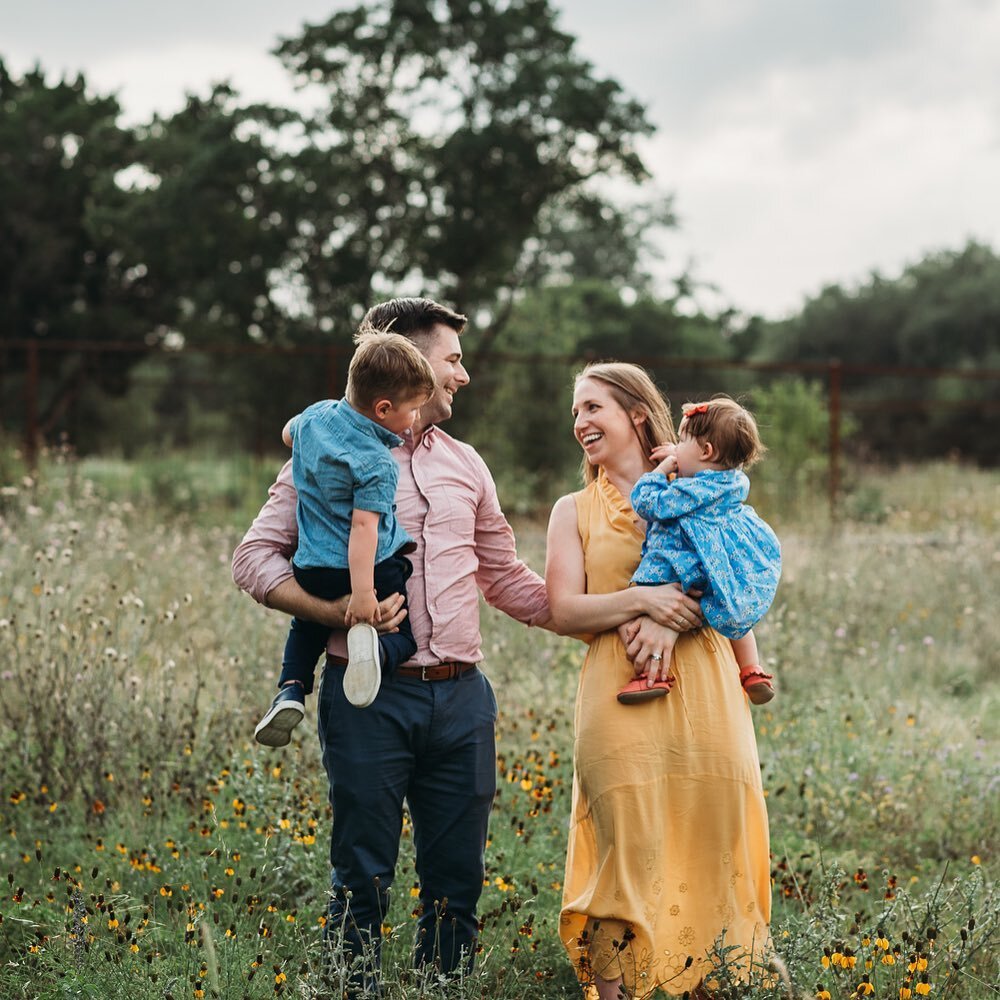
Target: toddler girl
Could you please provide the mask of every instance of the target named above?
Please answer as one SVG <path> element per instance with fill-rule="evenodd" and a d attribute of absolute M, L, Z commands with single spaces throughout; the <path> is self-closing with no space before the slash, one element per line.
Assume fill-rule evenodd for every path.
<path fill-rule="evenodd" d="M 752 627 L 771 606 L 780 576 L 780 545 L 773 531 L 745 502 L 750 484 L 745 472 L 765 452 L 753 416 L 734 400 L 721 395 L 709 401 L 684 405 L 678 443 L 658 446 L 650 457 L 660 465 L 637 481 L 630 498 L 633 510 L 648 523 L 641 561 L 631 581 L 638 586 L 677 582 L 685 591 L 702 590 L 701 606 L 707 623 L 732 641 L 744 689 L 752 704 L 765 704 L 774 696 L 773 677 L 762 670 Z M 636 678 L 618 693 L 618 701 L 629 704 L 668 694 L 674 678 L 649 684 L 646 676 Z M 669 661 L 678 634 L 673 632 L 673 638 L 661 655 Z"/>

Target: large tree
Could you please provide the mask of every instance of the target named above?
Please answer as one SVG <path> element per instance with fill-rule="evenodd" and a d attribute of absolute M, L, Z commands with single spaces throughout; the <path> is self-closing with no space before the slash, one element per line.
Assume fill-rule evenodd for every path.
<path fill-rule="evenodd" d="M 617 173 L 637 182 L 647 175 L 633 143 L 651 130 L 642 107 L 576 53 L 573 38 L 558 28 L 555 10 L 546 0 L 384 0 L 340 12 L 280 44 L 276 53 L 303 84 L 326 89 L 325 108 L 307 122 L 307 142 L 294 159 L 303 182 L 293 277 L 304 282 L 316 317 L 346 317 L 377 296 L 407 288 L 443 297 L 468 310 L 487 306 L 497 319 L 507 315 L 506 305 L 537 267 L 541 245 L 540 221 L 560 200 L 585 191 L 594 180 Z M 500 327 L 496 321 L 483 339 L 487 344 Z M 591 207 L 601 199 L 590 190 Z"/>
<path fill-rule="evenodd" d="M 144 394 L 175 424 L 174 440 L 183 440 L 184 409 L 199 392 L 199 409 L 221 399 L 255 439 L 268 440 L 268 429 L 312 397 L 336 388 L 346 360 L 327 357 L 318 364 L 272 360 L 262 367 L 235 353 L 222 364 L 162 347 L 232 349 L 249 344 L 351 348 L 347 335 L 368 303 L 391 294 L 431 294 L 476 315 L 470 350 L 489 350 L 524 290 L 581 278 L 644 290 L 648 228 L 673 223 L 668 202 L 614 206 L 601 185 L 614 174 L 637 183 L 647 176 L 633 143 L 651 129 L 641 106 L 579 56 L 547 0 L 383 0 L 343 11 L 281 43 L 275 51 L 298 80 L 323 95 L 321 112 L 303 116 L 284 109 L 243 105 L 225 85 L 189 99 L 182 111 L 131 130 L 119 127 L 117 102 L 88 92 L 83 78 L 48 86 L 40 69 L 16 82 L 0 66 L 0 321 L 5 339 L 123 341 L 135 348 L 95 359 L 73 349 L 44 353 L 43 430 L 58 429 L 68 407 L 76 406 L 77 423 L 99 428 L 104 394 L 120 394 L 141 377 Z M 6 354 L 7 390 L 24 354 Z M 298 394 L 275 400 L 274 385 L 294 386 Z"/>
<path fill-rule="evenodd" d="M 294 256 L 288 247 L 295 235 L 296 181 L 285 165 L 286 154 L 271 144 L 272 133 L 295 116 L 281 109 L 241 106 L 233 89 L 221 84 L 205 96 L 189 95 L 183 108 L 168 118 L 157 117 L 136 130 L 137 143 L 134 166 L 122 183 L 129 194 L 102 213 L 106 226 L 117 234 L 122 255 L 132 263 L 145 296 L 143 309 L 150 346 L 193 347 L 195 351 L 160 350 L 141 367 L 167 439 L 185 445 L 197 437 L 197 419 L 212 411 L 229 420 L 234 441 L 255 444 L 278 441 L 281 425 L 298 407 L 329 390 L 324 378 L 310 379 L 316 364 L 277 355 L 266 360 L 243 350 L 254 345 L 289 346 L 299 341 L 302 328 L 288 299 L 287 262 Z M 293 401 L 281 393 L 299 385 L 304 393 Z"/>
<path fill-rule="evenodd" d="M 0 60 L 0 332 L 3 340 L 67 345 L 62 350 L 44 352 L 37 396 L 40 430 L 54 426 L 86 381 L 95 380 L 108 390 L 122 389 L 130 362 L 126 355 L 98 369 L 86 365 L 84 356 L 72 349 L 75 342 L 99 339 L 137 340 L 146 329 L 137 312 L 140 295 L 134 285 L 134 274 L 123 264 L 114 235 L 96 220 L 95 207 L 119 197 L 114 176 L 131 162 L 133 136 L 117 125 L 119 109 L 114 97 L 90 95 L 82 77 L 49 84 L 38 67 L 15 80 Z M 27 352 L 21 349 L 6 352 L 7 392 L 18 391 L 17 374 L 25 370 Z"/>
<path fill-rule="evenodd" d="M 155 327 L 157 340 L 171 332 L 200 346 L 243 345 L 249 341 L 283 342 L 286 314 L 272 298 L 292 232 L 292 224 L 283 210 L 287 183 L 279 174 L 282 154 L 271 151 L 264 128 L 291 117 L 279 110 L 241 107 L 231 87 L 218 85 L 206 96 L 189 95 L 183 108 L 169 118 L 156 117 L 138 130 L 133 169 L 120 183 L 130 195 L 102 212 L 102 221 L 117 234 L 122 254 L 138 266 L 149 303 L 148 318 Z"/>
<path fill-rule="evenodd" d="M 30 353 L 23 346 L 5 352 L 5 394 L 18 400 L 26 389 L 36 429 L 44 438 L 73 424 L 76 443 L 96 445 L 105 411 L 102 400 L 124 394 L 138 375 L 153 388 L 146 398 L 176 425 L 200 389 L 203 407 L 222 400 L 244 418 L 274 394 L 264 391 L 276 374 L 248 366 L 241 357 L 220 365 L 160 347 L 239 347 L 257 340 L 288 341 L 289 310 L 275 305 L 293 227 L 284 211 L 288 181 L 273 164 L 266 136 L 291 116 L 277 109 L 240 108 L 230 88 L 218 86 L 206 97 L 190 96 L 180 112 L 132 130 L 118 126 L 120 108 L 114 98 L 92 94 L 82 76 L 49 84 L 40 67 L 15 80 L 0 62 L 0 326 L 5 341 L 38 344 L 38 375 L 27 377 Z M 285 403 L 270 419 L 280 426 L 291 407 Z M 94 346 L 113 341 L 115 349 L 94 353 Z M 8 406 L 12 418 L 21 407 Z"/>

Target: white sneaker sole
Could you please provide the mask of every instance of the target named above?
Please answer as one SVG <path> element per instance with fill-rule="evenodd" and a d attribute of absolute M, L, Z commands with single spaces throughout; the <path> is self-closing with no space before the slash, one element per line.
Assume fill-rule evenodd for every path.
<path fill-rule="evenodd" d="M 304 709 L 293 703 L 285 703 L 269 711 L 261 720 L 255 729 L 254 736 L 257 742 L 263 745 L 271 747 L 279 747 L 286 746 L 290 741 L 291 731 L 304 719 Z"/>
<path fill-rule="evenodd" d="M 350 629 L 347 636 L 348 654 L 348 665 L 345 670 L 343 685 L 345 696 L 352 705 L 361 708 L 369 706 L 375 699 L 379 691 L 381 680 L 381 666 L 377 631 L 369 624 L 357 624 Z"/>

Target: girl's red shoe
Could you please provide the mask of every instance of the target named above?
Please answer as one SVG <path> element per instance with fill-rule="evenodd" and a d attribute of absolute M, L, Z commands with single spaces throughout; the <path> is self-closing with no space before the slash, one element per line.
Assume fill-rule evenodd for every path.
<path fill-rule="evenodd" d="M 618 701 L 624 704 L 636 704 L 662 697 L 668 694 L 675 683 L 675 679 L 672 675 L 668 675 L 667 679 L 655 681 L 652 686 L 648 686 L 648 675 L 642 675 L 635 678 L 619 691 L 617 695 Z"/>
<path fill-rule="evenodd" d="M 740 681 L 751 703 L 757 705 L 767 704 L 774 697 L 775 691 L 771 682 L 774 676 L 764 672 L 759 665 L 747 665 L 740 670 Z"/>

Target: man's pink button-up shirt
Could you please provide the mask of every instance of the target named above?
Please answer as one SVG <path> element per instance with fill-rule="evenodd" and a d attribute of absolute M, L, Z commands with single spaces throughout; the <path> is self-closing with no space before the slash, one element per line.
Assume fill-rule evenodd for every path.
<path fill-rule="evenodd" d="M 476 450 L 432 425 L 416 440 L 409 437 L 392 453 L 401 467 L 396 498 L 398 520 L 416 542 L 416 550 L 409 555 L 414 571 L 407 584 L 409 614 L 417 651 L 409 664 L 428 665 L 444 661 L 479 662 L 482 658 L 478 595 L 480 589 L 488 603 L 527 625 L 535 625 L 550 617 L 544 580 L 517 558 L 514 535 L 502 511 L 490 472 Z M 265 606 L 268 592 L 292 575 L 290 561 L 297 545 L 296 498 L 289 461 L 270 490 L 268 499 L 234 554 L 232 566 L 235 583 Z M 347 651 L 343 632 L 333 631 L 327 651 L 342 656 Z"/>

